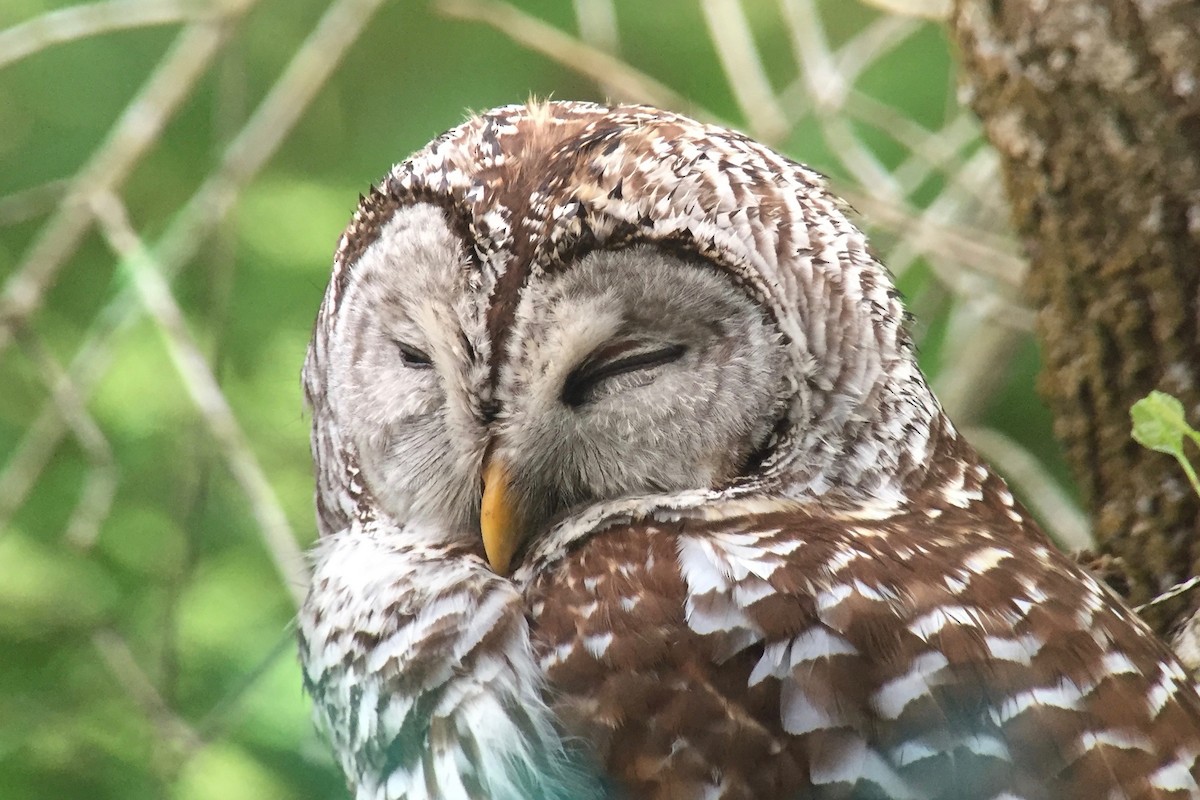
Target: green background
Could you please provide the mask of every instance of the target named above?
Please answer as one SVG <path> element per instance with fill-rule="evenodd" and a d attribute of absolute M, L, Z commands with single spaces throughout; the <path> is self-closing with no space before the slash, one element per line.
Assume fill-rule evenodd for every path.
<path fill-rule="evenodd" d="M 47 453 L 48 462 L 0 528 L 0 798 L 344 798 L 342 780 L 310 722 L 292 645 L 293 602 L 271 559 L 246 497 L 176 371 L 158 328 L 144 317 L 112 340 L 109 365 L 86 409 L 109 447 L 118 489 L 93 543 L 77 544 L 64 536 L 95 458 L 71 435 Z M 605 99 L 601 88 L 569 66 L 530 51 L 493 26 L 446 16 L 414 0 L 384 4 L 264 168 L 242 187 L 230 212 L 171 286 L 295 533 L 305 547 L 315 538 L 307 434 L 298 374 L 336 241 L 361 192 L 396 162 L 474 110 L 536 97 Z M 96 35 L 50 47 L 0 69 L 0 199 L 34 187 L 74 179 L 180 34 L 178 23 Z M 168 228 L 326 10 L 318 0 L 263 0 L 235 23 L 220 54 L 119 190 L 135 228 L 151 246 Z M 10 464 L 49 396 L 47 358 L 69 364 L 97 318 L 130 280 L 94 228 L 68 260 L 17 343 L 0 354 L 0 470 Z M 616 2 L 622 60 L 681 94 L 698 110 L 739 126 L 746 123 L 695 2 Z M 937 133 L 956 111 L 952 52 L 938 24 L 924 23 L 854 80 L 857 91 Z M 975 421 L 1012 437 L 1063 480 L 1047 416 L 1032 391 L 1038 358 L 1028 335 L 1020 335 L 995 364 Z M 922 258 L 899 281 L 914 310 L 923 366 L 936 379 L 957 366 L 947 354 L 954 338 L 955 296 Z M 816 113 L 802 113 L 780 148 L 870 197 L 840 156 L 843 145 Z M 799 70 L 779 4 L 743 2 L 771 85 L 782 90 Z M 49 218 L 54 205 L 29 202 L 0 226 L 0 279 L 10 280 Z M 816 5 L 835 46 L 879 22 L 881 12 L 861 3 L 834 1 Z M 888 130 L 850 120 L 860 140 L 888 170 L 899 168 L 913 153 Z M 574 6 L 563 0 L 517 2 L 520 9 L 574 37 Z M 57 6 L 34 0 L 5 0 L 0 29 L 23 23 Z M 907 196 L 918 210 L 939 198 L 953 175 L 936 170 Z M 884 261 L 910 235 L 901 225 L 871 229 Z M 964 158 L 981 147 L 977 130 L 957 150 Z"/>

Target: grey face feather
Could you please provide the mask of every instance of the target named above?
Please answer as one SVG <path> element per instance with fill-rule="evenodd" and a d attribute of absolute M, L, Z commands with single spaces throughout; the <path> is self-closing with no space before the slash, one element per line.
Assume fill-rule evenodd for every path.
<path fill-rule="evenodd" d="M 523 288 L 497 389 L 501 412 L 495 431 L 495 456 L 508 465 L 531 534 L 543 530 L 548 520 L 596 501 L 727 485 L 741 474 L 749 459 L 761 449 L 784 408 L 783 353 L 780 337 L 772 322 L 730 278 L 697 258 L 685 259 L 645 245 L 614 251 L 593 251 L 566 271 L 539 274 Z M 563 395 L 570 388 L 577 389 L 578 397 Z"/>
<path fill-rule="evenodd" d="M 429 523 L 449 537 L 470 539 L 477 528 L 480 493 L 479 468 L 487 437 L 476 399 L 486 378 L 486 368 L 480 364 L 482 321 L 469 296 L 467 259 L 461 244 L 447 226 L 441 209 L 422 204 L 398 210 L 378 242 L 364 254 L 343 302 L 330 359 L 330 400 L 342 410 L 343 436 L 349 439 L 374 500 L 395 520 Z M 413 360 L 414 351 L 428 357 L 427 365 Z"/>
<path fill-rule="evenodd" d="M 490 411 L 482 410 L 488 374 L 478 354 L 486 349 L 486 308 L 470 302 L 466 286 L 471 270 L 440 209 L 424 204 L 398 210 L 381 239 L 364 253 L 342 303 L 339 336 L 332 355 L 331 384 L 366 481 L 380 509 L 396 520 L 427 522 L 451 539 L 468 543 L 477 533 L 481 470 L 486 448 L 509 466 L 527 537 L 586 504 L 623 497 L 722 486 L 734 481 L 768 437 L 786 402 L 781 337 L 761 309 L 727 276 L 700 259 L 679 257 L 645 245 L 587 254 L 570 270 L 538 274 L 522 289 Z"/>

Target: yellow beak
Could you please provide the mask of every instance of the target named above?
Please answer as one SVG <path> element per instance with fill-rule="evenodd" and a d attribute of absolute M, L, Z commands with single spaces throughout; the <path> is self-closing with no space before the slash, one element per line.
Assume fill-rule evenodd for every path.
<path fill-rule="evenodd" d="M 480 523 L 484 547 L 489 563 L 497 574 L 508 575 L 511 561 L 519 543 L 519 533 L 512 504 L 509 497 L 507 469 L 501 460 L 491 459 L 485 469 L 483 477 L 484 490 L 481 505 Z"/>

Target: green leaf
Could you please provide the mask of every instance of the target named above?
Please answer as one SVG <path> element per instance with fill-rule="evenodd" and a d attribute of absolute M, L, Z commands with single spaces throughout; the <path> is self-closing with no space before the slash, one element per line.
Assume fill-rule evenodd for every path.
<path fill-rule="evenodd" d="M 1137 442 L 1150 449 L 1174 456 L 1184 471 L 1194 491 L 1200 496 L 1200 478 L 1183 451 L 1183 439 L 1186 435 L 1200 446 L 1200 434 L 1189 426 L 1186 420 L 1182 403 L 1171 395 L 1156 390 L 1131 406 L 1130 413 L 1133 424 L 1132 436 Z"/>
<path fill-rule="evenodd" d="M 1153 391 L 1148 395 L 1135 403 L 1129 411 L 1133 424 L 1132 436 L 1138 443 L 1152 450 L 1173 455 L 1179 458 L 1183 458 L 1183 439 L 1185 435 L 1196 435 L 1186 421 L 1182 403 L 1176 398 L 1160 391 Z"/>

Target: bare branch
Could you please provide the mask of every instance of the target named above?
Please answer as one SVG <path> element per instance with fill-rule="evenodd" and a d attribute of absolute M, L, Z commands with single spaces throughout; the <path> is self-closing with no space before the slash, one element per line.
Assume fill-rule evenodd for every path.
<path fill-rule="evenodd" d="M 96 540 L 101 525 L 110 512 L 118 481 L 118 472 L 111 446 L 94 418 L 88 413 L 84 400 L 69 376 L 37 336 L 32 334 L 21 337 L 22 349 L 38 369 L 50 390 L 54 406 L 77 440 L 91 464 L 79 501 L 68 522 L 65 537 L 68 542 L 82 549 L 90 548 Z M 32 485 L 37 473 L 31 473 L 22 481 L 28 488 Z M 9 512 L 13 511 L 5 497 L 0 503 L 0 507 Z M 0 513 L 0 517 L 7 517 L 7 513 Z"/>
<path fill-rule="evenodd" d="M 738 0 L 702 0 L 701 5 L 711 39 L 716 49 L 727 80 L 737 101 L 743 117 L 756 137 L 768 142 L 780 142 L 790 130 L 789 122 L 772 89 L 752 34 L 749 23 Z"/>
<path fill-rule="evenodd" d="M 836 70 L 848 85 L 852 85 L 868 67 L 880 60 L 903 42 L 922 28 L 921 24 L 915 19 L 892 15 L 884 15 L 874 21 L 842 46 L 836 54 Z"/>
<path fill-rule="evenodd" d="M 356 41 L 384 0 L 336 0 L 327 9 L 250 118 L 222 154 L 221 163 L 188 202 L 156 248 L 159 260 L 167 266 L 167 275 L 171 275 L 194 255 L 212 229 L 226 214 L 245 184 L 264 167 L 332 74 L 348 49 Z"/>
<path fill-rule="evenodd" d="M 203 738 L 183 719 L 171 709 L 139 664 L 125 640 L 112 630 L 99 630 L 92 634 L 92 643 L 112 675 L 139 708 L 155 730 L 164 741 L 176 743 L 184 758 L 206 746 Z"/>
<path fill-rule="evenodd" d="M 60 179 L 0 197 L 0 227 L 16 225 L 47 213 L 54 209 L 69 189 L 70 180 Z"/>
<path fill-rule="evenodd" d="M 602 52 L 617 56 L 620 49 L 619 31 L 616 10 L 612 0 L 573 0 L 579 36 L 585 44 Z M 599 84 L 606 97 L 615 97 L 621 94 L 620 87 L 602 79 Z"/>
<path fill-rule="evenodd" d="M 873 6 L 891 14 L 903 15 L 928 19 L 938 21 L 942 21 L 948 18 L 952 4 L 950 0 L 860 0 L 867 5 Z"/>
<path fill-rule="evenodd" d="M 168 280 L 180 271 L 235 199 L 240 189 L 266 162 L 362 30 L 382 0 L 340 0 L 327 10 L 243 129 L 224 152 L 220 166 L 195 193 L 160 240 L 157 260 Z M 0 477 L 0 528 L 21 504 L 67 429 L 53 405 L 46 406 L 38 414 Z M 140 307 L 132 290 L 125 288 L 101 312 L 73 359 L 68 370 L 81 398 L 88 398 L 111 361 L 109 340 L 139 317 Z M 91 210 L 79 209 L 90 225 Z M 0 328 L 0 350 L 6 329 Z M 0 304 L 0 325 L 4 320 Z"/>
<path fill-rule="evenodd" d="M 840 99 L 844 94 L 846 85 L 836 68 L 834 56 L 825 36 L 823 24 L 812 0 L 781 0 L 781 9 L 790 34 L 794 56 L 801 67 L 801 85 L 805 87 L 807 96 L 814 99 L 818 106 L 840 105 Z"/>
<path fill-rule="evenodd" d="M 446 16 L 482 22 L 504 33 L 517 43 L 593 80 L 616 90 L 615 100 L 646 103 L 682 111 L 704 119 L 714 119 L 713 115 L 660 82 L 637 70 L 624 61 L 592 46 L 506 3 L 495 0 L 439 0 L 434 4 L 438 11 Z"/>
<path fill-rule="evenodd" d="M 848 119 L 843 114 L 820 115 L 819 122 L 824 137 L 836 154 L 839 160 L 847 169 L 859 185 L 869 187 L 875 195 L 898 199 L 902 196 L 899 184 L 886 167 L 862 141 Z"/>
<path fill-rule="evenodd" d="M 308 568 L 287 517 L 206 360 L 202 351 L 192 336 L 160 270 L 131 226 L 119 198 L 112 194 L 93 198 L 93 209 L 109 244 L 121 257 L 141 301 L 161 330 L 170 355 L 189 393 L 221 450 L 233 475 L 248 498 L 268 550 L 298 608 L 307 590 Z"/>
<path fill-rule="evenodd" d="M 619 30 L 616 10 L 612 0 L 573 0 L 573 4 L 580 38 L 589 45 L 615 56 L 619 49 Z"/>
<path fill-rule="evenodd" d="M 907 238 L 921 240 L 923 250 L 945 260 L 961 264 L 963 269 L 993 278 L 1003 283 L 1019 289 L 1025 270 L 1025 262 L 1013 253 L 1013 244 L 1003 237 L 978 230 L 967 232 L 932 221 L 902 202 L 879 199 L 856 188 L 838 186 L 838 192 L 873 224 L 899 232 Z M 950 288 L 955 289 L 954 282 L 950 281 Z"/>
<path fill-rule="evenodd" d="M 0 31 L 0 64 L 1 68 L 53 46 L 119 30 L 186 22 L 212 22 L 240 11 L 243 0 L 203 3 L 192 0 L 158 0 L 154 3 L 143 0 L 107 0 L 50 11 L 27 21 Z"/>
<path fill-rule="evenodd" d="M 91 224 L 87 198 L 94 192 L 112 191 L 121 185 L 146 150 L 155 142 L 160 131 L 204 73 L 227 37 L 227 28 L 216 24 L 198 23 L 183 30 L 145 85 L 125 109 L 107 138 L 73 180 L 71 188 L 58 210 L 46 224 L 5 285 L 0 298 L 0 353 L 8 347 L 15 332 L 40 306 L 44 291 L 54 280 L 60 268 L 75 252 Z"/>

